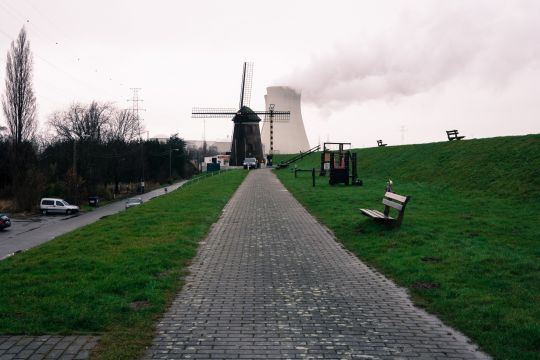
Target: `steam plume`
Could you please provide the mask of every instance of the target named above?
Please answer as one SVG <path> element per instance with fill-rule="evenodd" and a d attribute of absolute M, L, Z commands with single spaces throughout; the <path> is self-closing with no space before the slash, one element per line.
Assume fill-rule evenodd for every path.
<path fill-rule="evenodd" d="M 404 9 L 401 16 L 383 33 L 369 39 L 362 35 L 334 46 L 330 51 L 314 56 L 307 66 L 280 80 L 280 84 L 290 84 L 294 87 L 302 90 L 303 100 L 319 106 L 340 105 L 362 102 L 373 99 L 390 100 L 425 92 L 455 80 L 464 81 L 476 86 L 504 87 L 514 74 L 527 67 L 540 67 L 540 1 L 477 1 L 451 2 L 433 1 L 425 3 L 421 12 Z"/>

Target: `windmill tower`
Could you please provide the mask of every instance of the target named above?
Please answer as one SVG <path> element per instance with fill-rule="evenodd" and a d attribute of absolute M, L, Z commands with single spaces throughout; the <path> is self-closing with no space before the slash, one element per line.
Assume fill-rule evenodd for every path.
<path fill-rule="evenodd" d="M 263 150 L 267 153 L 275 153 L 290 154 L 308 150 L 310 147 L 304 127 L 301 111 L 301 97 L 300 93 L 290 87 L 282 86 L 267 87 L 267 93 L 265 96 L 266 108 L 273 104 L 276 111 L 280 109 L 286 109 L 290 110 L 290 120 L 286 122 L 280 122 L 276 124 L 265 122 L 262 128 L 262 134 Z"/>
<path fill-rule="evenodd" d="M 232 118 L 234 125 L 233 136 L 231 146 L 230 166 L 240 166 L 246 157 L 255 157 L 260 163 L 263 159 L 263 155 L 259 123 L 261 119 L 259 115 L 272 118 L 273 121 L 288 120 L 290 116 L 290 111 L 275 111 L 272 109 L 269 111 L 253 111 L 249 106 L 251 95 L 253 67 L 253 63 L 244 63 L 242 77 L 239 107 L 237 111 L 231 108 L 193 108 L 192 115 L 193 118 Z"/>

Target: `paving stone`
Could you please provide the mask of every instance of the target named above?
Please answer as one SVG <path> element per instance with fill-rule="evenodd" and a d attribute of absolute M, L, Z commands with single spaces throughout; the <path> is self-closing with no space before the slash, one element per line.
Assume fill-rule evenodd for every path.
<path fill-rule="evenodd" d="M 33 353 L 34 355 L 34 350 L 32 349 L 25 349 L 25 350 L 18 352 L 16 356 L 14 357 L 17 359 L 26 359 L 30 358 Z"/>
<path fill-rule="evenodd" d="M 5 340 L 1 343 L 0 344 L 0 350 L 3 350 L 8 349 L 15 345 L 18 342 L 15 340 Z"/>
<path fill-rule="evenodd" d="M 218 222 L 213 225 L 207 238 L 200 243 L 198 255 L 193 261 L 184 287 L 158 325 L 153 345 L 146 352 L 144 359 L 219 358 L 254 358 L 407 359 L 432 359 L 443 356 L 464 359 L 490 359 L 462 335 L 441 323 L 438 319 L 413 306 L 406 291 L 367 266 L 338 243 L 329 230 L 318 223 L 291 195 L 270 171 L 261 169 L 250 173 L 226 206 Z"/>
<path fill-rule="evenodd" d="M 97 343 L 98 338 L 93 336 L 50 336 L 46 335 L 38 336 L 0 336 L 0 360 L 7 359 L 24 359 L 28 360 L 57 359 L 88 359 L 91 351 Z"/>

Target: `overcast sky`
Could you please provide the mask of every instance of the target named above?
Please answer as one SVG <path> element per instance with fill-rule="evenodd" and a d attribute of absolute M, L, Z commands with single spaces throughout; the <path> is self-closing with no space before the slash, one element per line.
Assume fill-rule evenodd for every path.
<path fill-rule="evenodd" d="M 252 109 L 263 110 L 266 87 L 273 85 L 293 86 L 301 91 L 304 122 L 311 146 L 325 140 L 349 142 L 358 147 L 374 146 L 379 138 L 390 144 L 433 142 L 446 140 L 445 130 L 457 129 L 468 138 L 540 133 L 540 1 L 473 1 L 404 1 L 226 1 L 0 0 L 0 94 L 4 93 L 5 63 L 10 44 L 24 24 L 27 30 L 34 58 L 34 81 L 41 129 L 45 132 L 47 118 L 52 111 L 63 109 L 73 102 L 108 101 L 121 108 L 130 108 L 131 88 L 141 88 L 144 123 L 151 137 L 176 133 L 186 139 L 201 139 L 203 134 L 203 120 L 190 118 L 192 106 L 234 107 L 238 105 L 243 61 L 254 61 Z M 208 119 L 206 129 L 206 139 L 225 139 L 232 134 L 232 122 L 226 119 Z M 2 113 L 0 124 L 6 123 Z"/>

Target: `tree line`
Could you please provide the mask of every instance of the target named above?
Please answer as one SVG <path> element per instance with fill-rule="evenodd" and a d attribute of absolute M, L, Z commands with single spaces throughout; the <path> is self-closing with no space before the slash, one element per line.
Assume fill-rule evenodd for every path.
<path fill-rule="evenodd" d="M 121 192 L 141 192 L 141 184 L 160 183 L 191 176 L 195 170 L 189 160 L 185 142 L 177 134 L 165 139 L 142 139 L 143 128 L 139 118 L 132 111 L 119 109 L 111 104 L 94 101 L 88 104 L 75 102 L 67 108 L 56 111 L 49 115 L 46 122 L 52 132 L 47 135 L 39 132 L 36 114 L 36 100 L 32 85 L 32 58 L 28 38 L 23 27 L 7 54 L 5 86 L 5 91 L 2 95 L 2 108 L 6 126 L 0 122 L 0 199 L 12 199 L 17 210 L 30 210 L 37 205 L 40 197 L 50 196 L 61 197 L 77 204 L 90 195 L 110 198 Z"/>

